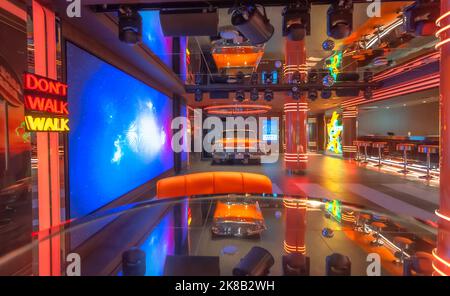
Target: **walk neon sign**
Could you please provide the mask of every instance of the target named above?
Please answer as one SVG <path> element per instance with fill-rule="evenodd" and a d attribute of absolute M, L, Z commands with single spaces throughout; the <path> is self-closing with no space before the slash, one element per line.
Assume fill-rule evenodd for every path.
<path fill-rule="evenodd" d="M 24 94 L 25 116 L 25 123 L 27 131 L 42 132 L 69 132 L 68 115 L 69 115 L 67 99 L 67 84 L 31 73 L 24 73 Z"/>

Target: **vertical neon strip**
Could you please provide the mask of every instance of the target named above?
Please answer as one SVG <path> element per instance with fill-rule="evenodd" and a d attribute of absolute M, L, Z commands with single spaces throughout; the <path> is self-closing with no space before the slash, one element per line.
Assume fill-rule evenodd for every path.
<path fill-rule="evenodd" d="M 450 80 L 450 43 L 443 43 L 439 46 L 441 55 L 440 66 L 440 181 L 440 200 L 438 229 L 437 242 L 437 249 L 434 255 L 436 260 L 434 261 L 433 266 L 436 272 L 441 275 L 450 275 L 450 221 L 443 217 L 450 217 L 450 182 L 448 182 L 450 175 Z M 443 29 L 450 25 L 450 0 L 441 1 L 441 17 L 437 18 L 436 25 Z M 440 34 L 441 42 L 445 40 L 449 40 L 450 32 L 446 30 Z"/>
<path fill-rule="evenodd" d="M 53 225 L 60 225 L 60 198 L 59 153 L 59 136 L 55 133 L 46 133 L 36 132 L 38 166 L 37 175 L 38 181 L 39 231 L 51 229 Z M 32 2 L 33 20 L 35 73 L 39 75 L 45 76 L 53 79 L 57 79 L 56 56 L 56 49 L 55 14 L 35 1 Z M 45 240 L 39 244 L 39 275 L 60 275 L 60 238 L 57 236 L 49 240 Z M 45 231 L 40 235 L 44 236 L 47 234 Z"/>
<path fill-rule="evenodd" d="M 60 205 L 60 182 L 59 159 L 59 133 L 49 133 L 49 145 L 50 179 L 51 205 L 51 225 L 53 226 L 61 224 Z M 47 60 L 47 77 L 57 80 L 56 51 L 56 42 L 55 13 L 46 8 L 44 8 L 46 18 Z M 52 258 L 52 275 L 57 276 L 61 275 L 60 272 L 60 251 L 61 247 L 59 234 L 52 238 L 51 250 Z"/>

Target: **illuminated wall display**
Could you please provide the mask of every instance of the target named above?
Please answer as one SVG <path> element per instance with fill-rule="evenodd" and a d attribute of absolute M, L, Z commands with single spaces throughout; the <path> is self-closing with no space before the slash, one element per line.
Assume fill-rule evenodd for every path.
<path fill-rule="evenodd" d="M 339 121 L 339 115 L 337 112 L 333 112 L 333 114 L 331 118 L 329 123 L 327 123 L 327 129 L 328 139 L 327 150 L 331 151 L 338 154 L 342 153 L 342 144 L 341 135 L 343 130 L 343 126 Z"/>
<path fill-rule="evenodd" d="M 27 131 L 42 132 L 68 132 L 69 130 L 68 117 L 67 84 L 34 74 L 30 73 L 24 73 L 24 94 L 25 116 L 25 124 Z"/>
<path fill-rule="evenodd" d="M 339 69 L 340 65 L 341 67 L 342 59 L 342 52 L 337 52 L 331 56 L 327 61 L 327 67 L 331 75 L 334 78 L 335 82 L 337 78 L 337 74 L 340 72 Z"/>
<path fill-rule="evenodd" d="M 333 200 L 325 203 L 325 208 L 330 215 L 339 222 L 341 222 L 342 218 L 342 209 L 341 202 L 338 200 Z"/>

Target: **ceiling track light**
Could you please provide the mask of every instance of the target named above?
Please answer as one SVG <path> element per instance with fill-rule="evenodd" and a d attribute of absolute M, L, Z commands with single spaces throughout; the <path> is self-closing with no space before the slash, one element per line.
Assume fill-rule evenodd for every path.
<path fill-rule="evenodd" d="M 301 92 L 298 86 L 293 86 L 291 90 L 292 98 L 294 100 L 299 100 L 301 96 Z"/>
<path fill-rule="evenodd" d="M 318 94 L 316 90 L 309 90 L 308 93 L 308 97 L 311 101 L 315 101 L 318 97 Z"/>
<path fill-rule="evenodd" d="M 250 92 L 250 100 L 253 101 L 257 101 L 259 98 L 259 93 L 257 89 L 255 88 L 253 88 Z"/>
<path fill-rule="evenodd" d="M 327 35 L 335 39 L 343 39 L 347 37 L 351 34 L 353 26 L 353 4 L 352 0 L 342 0 L 333 2 L 327 12 Z"/>
<path fill-rule="evenodd" d="M 138 11 L 129 7 L 125 6 L 118 9 L 118 18 L 119 22 L 118 26 L 119 36 L 119 40 L 128 44 L 133 45 L 141 41 L 142 37 L 142 18 Z"/>
<path fill-rule="evenodd" d="M 263 12 L 262 14 L 256 5 L 243 5 L 241 6 L 235 7 L 231 7 L 228 13 L 232 14 L 231 21 L 232 25 L 236 27 L 240 32 L 244 36 L 249 40 L 252 45 L 258 45 L 266 43 L 272 36 L 274 32 L 274 28 L 267 17 L 266 12 L 264 7 L 262 5 Z"/>
<path fill-rule="evenodd" d="M 319 74 L 317 70 L 313 69 L 312 70 L 308 72 L 308 82 L 311 83 L 317 83 L 319 78 Z"/>
<path fill-rule="evenodd" d="M 291 4 L 284 8 L 282 14 L 283 19 L 282 22 L 282 35 L 290 40 L 295 41 L 299 41 L 303 40 L 306 35 L 310 35 L 310 13 L 311 5 L 309 1 L 303 0 L 304 1 L 299 1 L 295 4 Z"/>
<path fill-rule="evenodd" d="M 243 102 L 245 99 L 245 92 L 242 90 L 237 90 L 236 93 L 236 101 L 241 102 Z"/>
<path fill-rule="evenodd" d="M 324 89 L 326 90 L 322 90 L 321 93 L 321 98 L 324 99 L 330 99 L 332 95 L 332 91 L 328 89 Z"/>
<path fill-rule="evenodd" d="M 299 84 L 301 81 L 301 76 L 299 71 L 295 71 L 292 75 L 291 79 L 291 83 L 294 84 Z"/>
<path fill-rule="evenodd" d="M 203 93 L 201 89 L 197 88 L 195 91 L 194 95 L 195 97 L 195 101 L 197 102 L 201 102 L 203 98 Z"/>
<path fill-rule="evenodd" d="M 264 93 L 264 100 L 268 101 L 269 102 L 273 100 L 274 96 L 274 94 L 272 90 L 268 89 L 266 89 Z"/>
<path fill-rule="evenodd" d="M 253 72 L 251 75 L 251 76 L 250 80 L 252 85 L 254 85 L 258 84 L 259 78 L 259 77 L 257 72 Z"/>

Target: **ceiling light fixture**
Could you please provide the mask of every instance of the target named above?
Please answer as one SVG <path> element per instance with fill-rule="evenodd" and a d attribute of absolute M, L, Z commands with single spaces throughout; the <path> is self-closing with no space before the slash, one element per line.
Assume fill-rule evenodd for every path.
<path fill-rule="evenodd" d="M 289 40 L 295 41 L 299 41 L 303 40 L 306 35 L 310 35 L 310 14 L 311 4 L 307 1 L 298 1 L 297 3 L 288 5 L 283 9 L 282 16 L 283 17 L 282 24 L 282 34 L 285 38 L 287 36 Z"/>
<path fill-rule="evenodd" d="M 327 12 L 327 35 L 335 39 L 342 39 L 347 37 L 351 34 L 353 25 L 353 4 L 352 0 L 340 0 L 332 3 L 330 7 Z"/>
<path fill-rule="evenodd" d="M 263 13 L 254 5 L 243 5 L 236 7 L 230 8 L 228 13 L 232 14 L 231 21 L 232 25 L 236 27 L 250 42 L 253 45 L 257 45 L 265 43 L 271 38 L 274 32 L 274 28 L 267 17 L 265 9 L 262 5 Z"/>

